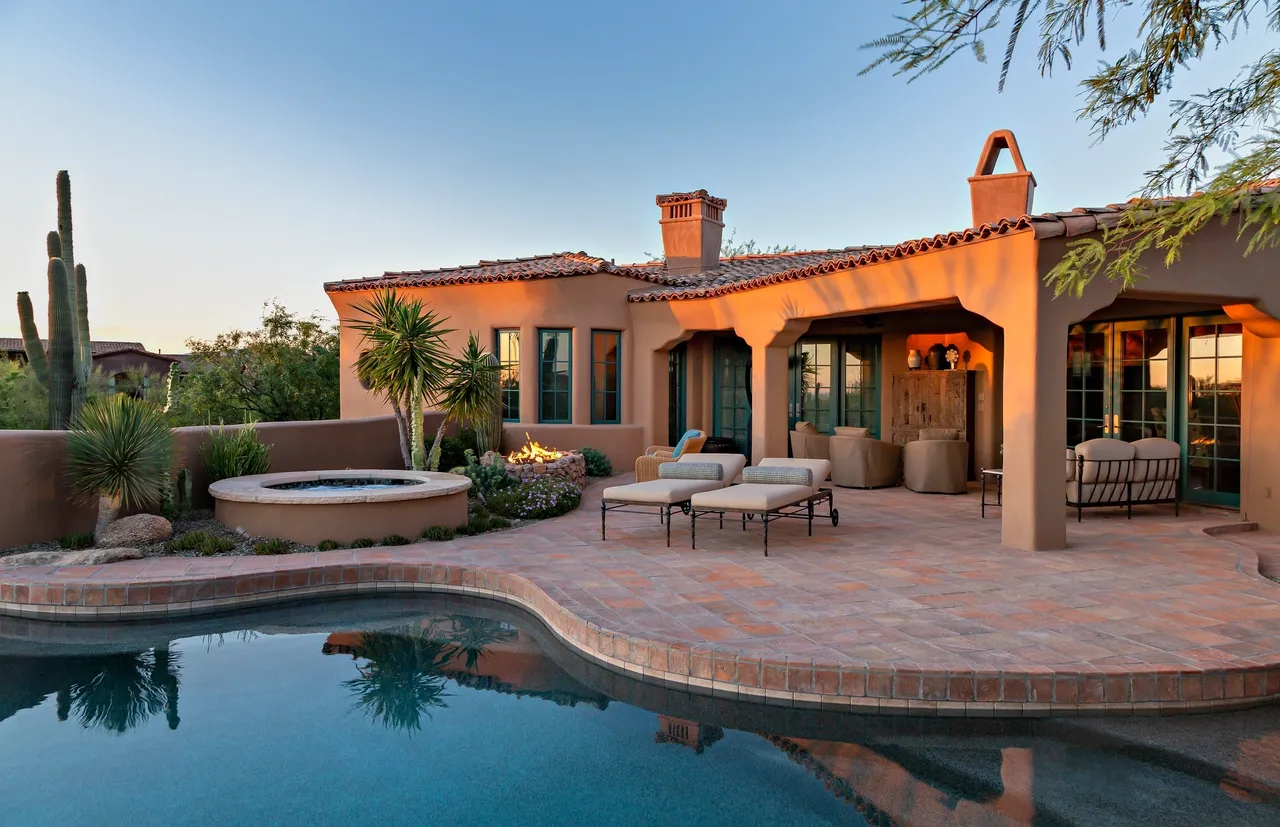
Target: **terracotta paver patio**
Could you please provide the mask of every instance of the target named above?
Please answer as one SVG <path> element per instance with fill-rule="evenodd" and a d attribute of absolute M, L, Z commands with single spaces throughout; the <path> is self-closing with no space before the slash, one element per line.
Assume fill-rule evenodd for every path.
<path fill-rule="evenodd" d="M 1244 544 L 1203 532 L 1237 518 L 1228 512 L 1185 507 L 1179 519 L 1168 506 L 1140 507 L 1130 521 L 1119 511 L 1094 510 L 1069 526 L 1069 550 L 1027 553 L 999 546 L 999 510 L 980 520 L 978 496 L 926 496 L 899 489 L 868 491 L 836 489 L 841 525 L 818 519 L 809 538 L 802 521 L 779 521 L 770 528 L 770 557 L 763 557 L 759 525 L 699 519 L 698 549 L 689 549 L 688 518 L 676 517 L 670 549 L 657 516 L 610 514 L 608 541 L 599 541 L 599 484 L 588 491 L 582 507 L 564 518 L 505 532 L 441 543 L 272 557 L 146 559 L 97 567 L 31 567 L 0 569 L 0 613 L 30 617 L 90 620 L 185 614 L 345 591 L 434 589 L 487 595 L 527 606 L 572 647 L 606 665 L 697 691 L 718 692 L 775 703 L 929 714 L 1103 714 L 1168 713 L 1256 704 L 1280 696 L 1280 585 L 1257 574 L 1257 548 L 1277 538 L 1252 532 Z"/>

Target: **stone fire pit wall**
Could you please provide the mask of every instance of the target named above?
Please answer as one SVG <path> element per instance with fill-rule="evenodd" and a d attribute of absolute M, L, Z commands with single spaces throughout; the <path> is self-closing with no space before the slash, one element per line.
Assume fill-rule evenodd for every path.
<path fill-rule="evenodd" d="M 526 482 L 545 475 L 564 477 L 582 488 L 586 482 L 586 468 L 585 459 L 582 454 L 575 452 L 567 453 L 559 459 L 549 463 L 516 464 L 507 462 L 505 455 L 488 452 L 480 458 L 481 465 L 494 465 L 503 462 L 508 473 L 522 482 Z"/>

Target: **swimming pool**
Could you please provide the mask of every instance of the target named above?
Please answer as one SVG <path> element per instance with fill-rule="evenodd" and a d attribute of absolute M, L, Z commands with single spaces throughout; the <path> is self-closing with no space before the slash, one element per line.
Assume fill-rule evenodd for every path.
<path fill-rule="evenodd" d="M 6 825 L 342 824 L 567 825 L 1070 824 L 1276 824 L 1280 728 L 1273 711 L 1149 721 L 1086 722 L 908 719 L 769 708 L 651 686 L 601 670 L 566 651 L 535 621 L 507 606 L 450 598 L 394 598 L 326 602 L 168 624 L 64 625 L 0 618 L 0 822 Z"/>

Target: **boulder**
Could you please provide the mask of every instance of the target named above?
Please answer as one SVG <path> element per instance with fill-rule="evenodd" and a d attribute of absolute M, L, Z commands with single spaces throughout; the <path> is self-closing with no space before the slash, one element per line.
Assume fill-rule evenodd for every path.
<path fill-rule="evenodd" d="M 118 548 L 92 549 L 77 551 L 37 551 L 0 557 L 0 566 L 70 565 L 102 565 L 124 560 L 140 559 L 144 556 L 140 549 L 122 547 Z"/>
<path fill-rule="evenodd" d="M 80 551 L 70 552 L 60 561 L 60 565 L 102 565 L 125 560 L 141 559 L 144 555 L 139 549 L 126 547 L 117 548 L 89 549 Z"/>
<path fill-rule="evenodd" d="M 105 549 L 130 548 L 167 541 L 172 537 L 172 526 L 169 521 L 157 515 L 147 514 L 138 514 L 116 520 L 109 524 L 100 536 L 95 537 L 96 546 Z"/>
<path fill-rule="evenodd" d="M 56 565 L 60 564 L 65 552 L 51 551 L 39 551 L 23 553 L 0 557 L 0 566 Z"/>

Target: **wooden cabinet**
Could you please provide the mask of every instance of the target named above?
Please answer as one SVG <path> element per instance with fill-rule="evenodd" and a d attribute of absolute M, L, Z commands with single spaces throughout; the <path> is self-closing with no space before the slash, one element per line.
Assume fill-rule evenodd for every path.
<path fill-rule="evenodd" d="M 892 382 L 891 442 L 901 445 L 918 439 L 921 428 L 950 428 L 958 430 L 969 443 L 972 464 L 975 418 L 974 372 L 959 370 L 919 370 L 893 375 Z"/>

